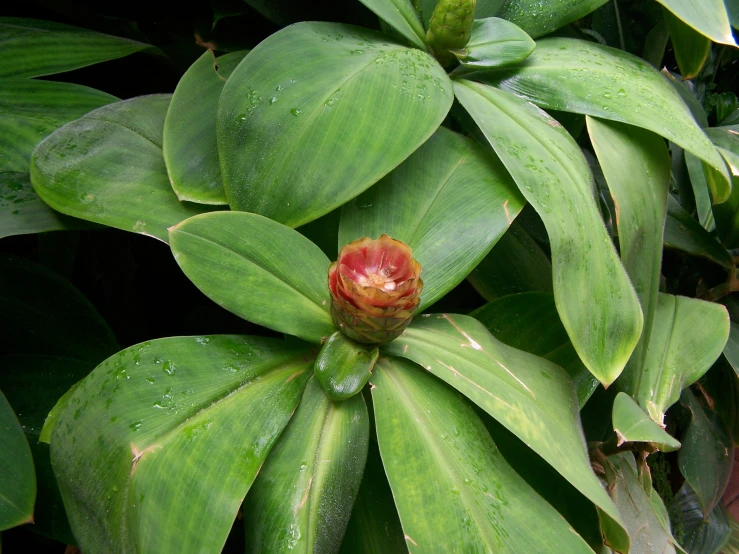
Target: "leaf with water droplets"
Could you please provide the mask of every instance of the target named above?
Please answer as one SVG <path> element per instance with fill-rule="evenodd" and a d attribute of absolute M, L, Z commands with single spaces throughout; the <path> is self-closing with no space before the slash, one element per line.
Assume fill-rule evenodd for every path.
<path fill-rule="evenodd" d="M 606 0 L 508 0 L 503 5 L 497 16 L 512 22 L 520 27 L 531 36 L 535 38 L 549 33 L 589 14 L 607 2 Z"/>

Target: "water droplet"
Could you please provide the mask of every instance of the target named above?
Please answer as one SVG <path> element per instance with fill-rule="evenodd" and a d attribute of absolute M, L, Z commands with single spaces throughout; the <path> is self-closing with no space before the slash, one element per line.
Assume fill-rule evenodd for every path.
<path fill-rule="evenodd" d="M 138 421 L 129 425 L 129 428 L 133 431 L 137 431 L 141 428 L 142 424 L 142 421 Z"/>
<path fill-rule="evenodd" d="M 273 97 L 270 98 L 269 103 L 270 105 L 274 104 L 277 100 L 277 98 L 273 96 Z"/>
<path fill-rule="evenodd" d="M 175 365 L 171 360 L 170 362 L 169 360 L 164 362 L 162 368 L 165 373 L 171 376 L 175 374 L 176 373 L 176 369 Z"/>
<path fill-rule="evenodd" d="M 294 108 L 290 110 L 290 113 L 294 116 L 299 116 L 302 112 L 301 110 L 297 108 Z"/>
<path fill-rule="evenodd" d="M 237 115 L 236 119 L 237 123 L 242 123 L 247 119 L 247 115 L 246 113 L 242 113 L 238 115 Z"/>

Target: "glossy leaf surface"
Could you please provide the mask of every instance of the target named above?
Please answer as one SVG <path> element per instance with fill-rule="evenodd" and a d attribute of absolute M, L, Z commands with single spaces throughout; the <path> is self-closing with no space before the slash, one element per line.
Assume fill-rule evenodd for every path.
<path fill-rule="evenodd" d="M 502 18 L 513 22 L 534 38 L 547 34 L 592 12 L 604 4 L 608 0 L 551 0 L 547 2 L 541 2 L 537 0 L 506 0 L 501 9 L 496 15 Z"/>
<path fill-rule="evenodd" d="M 237 336 L 173 337 L 132 346 L 103 362 L 77 387 L 55 426 L 51 444 L 52 462 L 76 538 L 82 551 L 95 552 L 116 551 L 176 553 L 199 552 L 220 552 L 242 501 L 271 448 L 297 406 L 307 380 L 312 362 L 307 350 L 293 348 L 278 340 Z"/>
<path fill-rule="evenodd" d="M 247 536 L 247 552 L 268 553 L 283 551 L 333 553 L 338 551 L 362 477 L 367 457 L 369 438 L 369 418 L 362 394 L 337 403 L 328 398 L 314 378 L 308 385 L 298 408 L 261 470 L 245 502 L 245 521 Z"/>
<path fill-rule="evenodd" d="M 153 95 L 136 98 L 102 107 L 64 126 L 45 139 L 34 151 L 31 164 L 31 180 L 36 191 L 44 202 L 60 212 L 86 220 L 154 237 L 166 242 L 168 228 L 193 215 L 206 211 L 208 207 L 180 203 L 170 186 L 162 153 L 162 131 L 170 97 L 166 95 Z"/>
<path fill-rule="evenodd" d="M 526 59 L 535 48 L 535 42 L 518 26 L 503 19 L 493 17 L 474 21 L 469 41 L 464 48 L 454 52 L 464 67 L 472 67 L 476 68 L 504 66 L 519 63 Z"/>
<path fill-rule="evenodd" d="M 667 24 L 674 53 L 683 79 L 693 79 L 698 75 L 708 56 L 712 41 L 666 10 L 663 15 Z"/>
<path fill-rule="evenodd" d="M 383 35 L 345 25 L 307 22 L 294 25 L 272 35 L 251 51 L 231 76 L 223 91 L 218 113 L 218 142 L 224 186 L 232 208 L 261 214 L 293 227 L 309 222 L 343 204 L 372 185 L 406 158 L 432 135 L 453 103 L 451 86 L 441 66 L 425 52 L 390 43 Z"/>
<path fill-rule="evenodd" d="M 340 246 L 364 236 L 376 238 L 384 233 L 409 245 L 413 250 L 413 256 L 421 265 L 424 285 L 419 312 L 435 302 L 465 278 L 507 229 L 525 203 L 512 180 L 499 160 L 469 139 L 445 129 L 441 128 L 407 160 L 376 185 L 343 207 L 339 235 Z"/>
<path fill-rule="evenodd" d="M 209 204 L 228 204 L 222 181 L 218 152 L 216 129 L 217 108 L 221 92 L 230 74 L 247 53 L 243 51 L 226 54 L 216 59 L 211 51 L 206 51 L 184 74 L 176 88 L 166 116 L 163 133 L 163 152 L 172 187 L 180 200 Z"/>
<path fill-rule="evenodd" d="M 330 300 L 327 275 L 330 262 L 319 248 L 297 232 L 276 222 L 255 214 L 236 212 L 211 213 L 187 220 L 170 229 L 170 242 L 176 260 L 184 272 L 204 293 L 221 306 L 249 321 L 316 343 L 336 330 L 329 314 Z"/>
<path fill-rule="evenodd" d="M 736 45 L 733 37 L 729 19 L 725 5 L 722 0 L 701 0 L 697 2 L 689 0 L 656 0 L 680 19 L 703 35 L 718 43 Z"/>
<path fill-rule="evenodd" d="M 664 77 L 646 62 L 627 53 L 595 43 L 566 38 L 551 38 L 538 41 L 536 49 L 522 67 L 511 70 L 489 70 L 475 77 L 515 93 L 543 108 L 580 113 L 630 124 L 650 130 L 677 144 L 700 158 L 719 173 L 712 192 L 714 202 L 719 203 L 727 199 L 732 186 L 722 159 L 698 125 L 680 95 Z"/>
<path fill-rule="evenodd" d="M 690 298 L 659 293 L 652 333 L 641 377 L 635 384 L 633 396 L 657 423 L 662 424 L 665 411 L 678 400 L 681 390 L 694 382 L 706 372 L 722 352 L 729 334 L 729 320 L 726 308 L 721 305 Z"/>
<path fill-rule="evenodd" d="M 426 49 L 425 42 L 425 32 L 413 5 L 410 0 L 360 0 L 363 4 L 405 38 L 413 45 L 424 50 Z"/>
<path fill-rule="evenodd" d="M 1 79 L 0 84 L 0 171 L 28 172 L 31 154 L 36 145 L 47 135 L 62 125 L 80 117 L 90 111 L 118 100 L 117 98 L 101 91 L 75 84 L 26 79 Z"/>
<path fill-rule="evenodd" d="M 620 517 L 590 467 L 579 421 L 577 400 L 571 380 L 563 370 L 549 361 L 505 345 L 494 338 L 481 323 L 467 316 L 443 314 L 416 318 L 403 335 L 383 348 L 387 352 L 410 359 L 451 385 L 491 415 L 549 463 L 584 495 L 608 513 L 617 522 Z"/>
<path fill-rule="evenodd" d="M 32 522 L 34 505 L 36 494 L 36 482 L 32 457 L 29 446 L 20 424 L 16 416 L 4 395 L 0 391 L 0 440 L 3 446 L 0 456 L 0 531 L 22 524 Z"/>
<path fill-rule="evenodd" d="M 474 411 L 452 390 L 426 374 L 422 369 L 406 361 L 381 358 L 371 380 L 379 446 L 410 552 L 490 551 L 495 552 L 592 552 L 584 540 L 507 464 Z"/>
<path fill-rule="evenodd" d="M 686 551 L 692 553 L 696 552 L 701 553 L 719 554 L 729 539 L 731 532 L 727 511 L 720 504 L 706 517 L 704 516 L 699 502 L 695 494 L 690 487 L 688 483 L 684 483 L 676 495 L 670 507 L 670 516 L 675 526 L 680 525 L 683 531 L 681 542 Z"/>
<path fill-rule="evenodd" d="M 54 22 L 30 19 L 5 17 L 0 19 L 0 58 L 4 61 L 0 66 L 0 77 L 34 77 L 63 72 L 122 57 L 152 47 L 147 44 Z"/>
<path fill-rule="evenodd" d="M 336 401 L 344 400 L 358 394 L 368 381 L 379 354 L 378 348 L 357 343 L 337 331 L 325 342 L 316 360 L 314 372 L 317 381 L 321 386 L 330 399 Z"/>
<path fill-rule="evenodd" d="M 667 452 L 680 448 L 680 442 L 673 438 L 660 426 L 648 416 L 630 396 L 620 391 L 614 401 L 612 419 L 613 428 L 617 435 L 619 446 L 626 442 L 642 442 L 651 443 L 658 447 L 660 451 Z"/>
<path fill-rule="evenodd" d="M 548 293 L 529 292 L 505 296 L 478 308 L 471 315 L 485 326 L 496 339 L 507 345 L 549 360 L 566 370 L 575 386 L 579 407 L 582 408 L 599 384 L 579 359 L 559 318 L 556 308 L 553 295 Z"/>
<path fill-rule="evenodd" d="M 517 183 L 522 193 L 542 218 L 551 242 L 555 301 L 562 321 L 576 350 L 586 366 L 605 385 L 612 383 L 621 372 L 639 338 L 642 327 L 642 317 L 637 298 L 604 226 L 593 193 L 593 179 L 586 161 L 577 145 L 559 123 L 531 104 L 507 92 L 469 81 L 456 81 L 454 87 L 456 96 L 478 125 Z"/>

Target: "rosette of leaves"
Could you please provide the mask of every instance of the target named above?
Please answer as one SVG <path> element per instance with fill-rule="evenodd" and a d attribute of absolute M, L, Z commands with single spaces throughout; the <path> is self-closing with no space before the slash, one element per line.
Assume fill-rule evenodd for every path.
<path fill-rule="evenodd" d="M 467 44 L 449 49 L 460 64 L 448 74 L 431 54 L 427 30 L 436 2 L 364 0 L 386 24 L 386 34 L 335 23 L 299 23 L 282 29 L 250 51 L 215 58 L 208 52 L 187 71 L 173 95 L 141 97 L 105 106 L 62 127 L 37 146 L 31 161 L 31 181 L 40 198 L 62 213 L 167 241 L 185 274 L 209 297 L 235 314 L 289 338 L 230 336 L 176 337 L 136 345 L 106 360 L 57 405 L 49 425 L 52 461 L 73 530 L 84 551 L 219 552 L 241 507 L 250 550 L 337 551 L 344 536 L 365 532 L 380 544 L 398 544 L 380 522 L 359 493 L 351 523 L 347 523 L 364 474 L 377 475 L 377 466 L 364 470 L 372 438 L 366 402 L 371 398 L 380 462 L 395 501 L 381 510 L 398 515 L 404 547 L 414 551 L 588 552 L 606 545 L 621 553 L 640 543 L 642 530 L 659 528 L 667 550 L 675 545 L 653 489 L 635 480 L 624 456 L 595 463 L 609 493 L 591 468 L 577 410 L 600 384 L 622 390 L 619 402 L 606 405 L 616 449 L 669 450 L 678 447 L 660 425 L 682 390 L 700 378 L 722 352 L 729 331 L 727 312 L 721 305 L 659 292 L 660 265 L 669 203 L 670 161 L 664 138 L 695 156 L 703 166 L 712 203 L 729 199 L 732 179 L 721 155 L 697 123 L 681 95 L 662 75 L 634 55 L 580 38 L 538 38 L 587 14 L 603 2 L 578 2 L 533 13 L 528 2 L 477 2 Z M 386 234 L 410 245 L 425 274 L 419 313 L 441 299 L 491 253 L 527 201 L 539 215 L 546 231 L 551 290 L 492 302 L 471 316 L 423 312 L 400 337 L 374 351 L 342 340 L 331 317 L 326 254 L 356 239 Z M 594 155 L 613 203 L 620 250 L 615 249 L 596 198 L 592 169 L 574 138 L 545 109 L 584 115 Z M 567 501 L 531 473 L 520 477 L 492 441 L 509 436 L 568 490 Z M 532 304 L 549 307 L 546 331 L 537 332 L 525 315 Z M 454 114 L 478 143 L 442 126 L 455 98 L 461 109 Z M 684 225 L 680 229 L 717 259 L 729 254 Z M 585 507 L 580 518 L 566 505 L 573 497 Z M 503 338 L 509 320 L 525 332 Z M 627 500 L 638 495 L 643 508 L 632 514 Z"/>

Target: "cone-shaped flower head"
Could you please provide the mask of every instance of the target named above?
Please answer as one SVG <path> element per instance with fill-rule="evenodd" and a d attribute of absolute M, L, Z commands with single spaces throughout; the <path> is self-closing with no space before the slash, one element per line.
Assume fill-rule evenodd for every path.
<path fill-rule="evenodd" d="M 329 267 L 329 286 L 332 298 L 331 313 L 335 323 L 343 333 L 352 339 L 362 343 L 379 344 L 388 342 L 400 335 L 410 322 L 413 312 L 419 304 L 423 283 L 420 278 L 421 266 L 412 257 L 412 250 L 402 242 L 383 235 L 375 240 L 365 237 L 352 242 L 342 248 L 337 261 Z"/>

